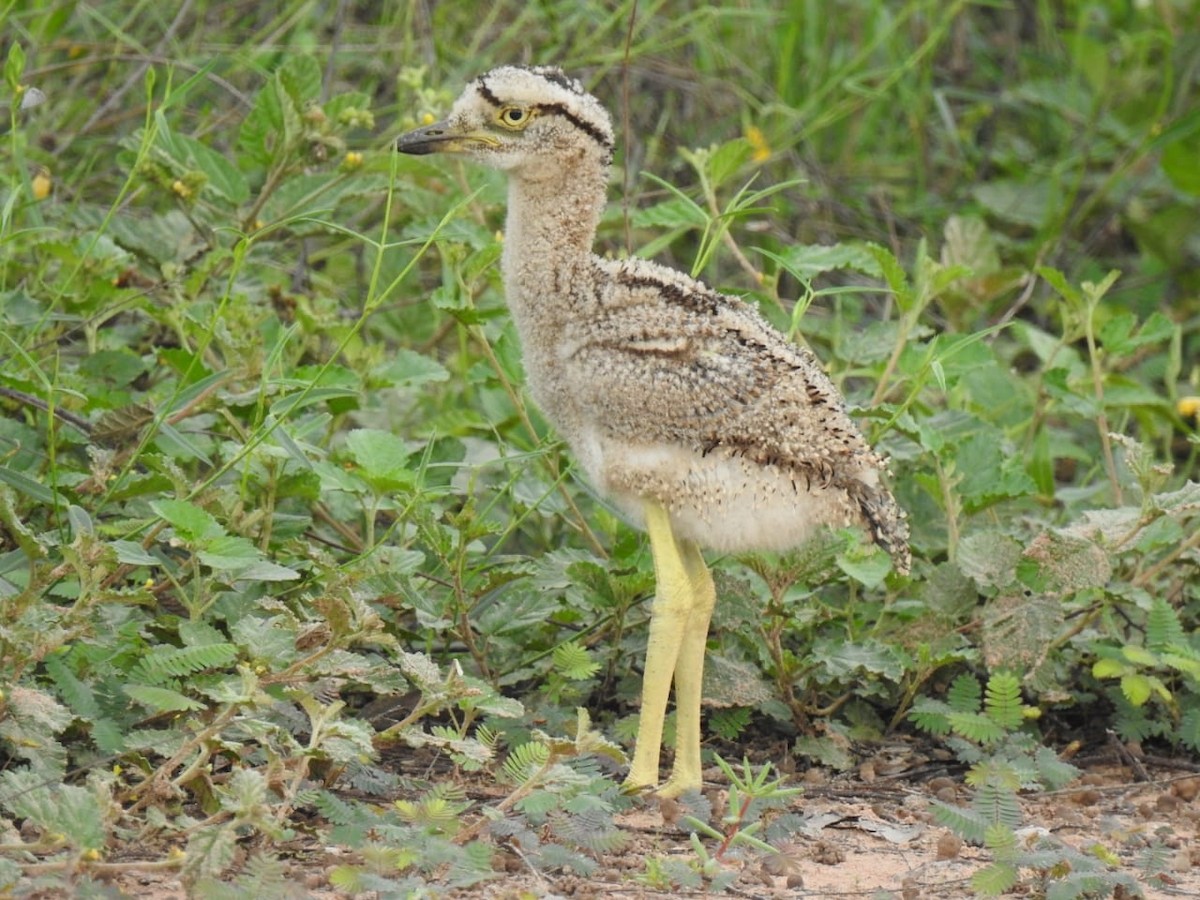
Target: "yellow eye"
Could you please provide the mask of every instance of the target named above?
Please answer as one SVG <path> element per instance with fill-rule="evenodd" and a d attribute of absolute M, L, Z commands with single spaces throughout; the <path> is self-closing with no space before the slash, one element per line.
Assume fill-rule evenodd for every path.
<path fill-rule="evenodd" d="M 529 111 L 523 108 L 510 106 L 502 109 L 499 113 L 498 118 L 500 123 L 506 127 L 515 128 L 523 127 L 528 121 L 530 117 Z"/>

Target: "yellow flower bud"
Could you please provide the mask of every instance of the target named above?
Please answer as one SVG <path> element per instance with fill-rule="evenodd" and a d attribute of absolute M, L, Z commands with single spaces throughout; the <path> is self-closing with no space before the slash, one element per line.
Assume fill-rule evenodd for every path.
<path fill-rule="evenodd" d="M 1195 418 L 1200 419 L 1200 396 L 1186 396 L 1180 398 L 1177 403 L 1177 411 L 1179 415 L 1185 418 Z"/>
<path fill-rule="evenodd" d="M 772 152 L 769 144 L 761 129 L 756 126 L 751 126 L 746 129 L 745 136 L 752 148 L 751 159 L 755 162 L 761 163 L 769 159 Z"/>
<path fill-rule="evenodd" d="M 361 168 L 364 162 L 364 157 L 361 152 L 351 151 L 345 154 L 342 163 L 342 169 L 346 171 L 351 171 Z"/>
<path fill-rule="evenodd" d="M 41 167 L 34 175 L 31 182 L 32 193 L 34 198 L 39 201 L 46 199 L 51 194 L 52 184 L 52 179 L 49 170 Z"/>
<path fill-rule="evenodd" d="M 190 199 L 193 194 L 193 190 L 182 179 L 175 179 L 172 183 L 171 188 L 174 193 L 182 199 Z"/>

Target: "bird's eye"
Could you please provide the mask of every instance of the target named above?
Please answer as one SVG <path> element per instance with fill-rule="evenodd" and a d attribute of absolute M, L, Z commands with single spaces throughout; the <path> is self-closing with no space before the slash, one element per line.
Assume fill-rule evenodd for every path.
<path fill-rule="evenodd" d="M 498 117 L 501 124 L 511 128 L 516 128 L 523 127 L 529 121 L 529 111 L 520 107 L 505 107 L 500 112 Z"/>

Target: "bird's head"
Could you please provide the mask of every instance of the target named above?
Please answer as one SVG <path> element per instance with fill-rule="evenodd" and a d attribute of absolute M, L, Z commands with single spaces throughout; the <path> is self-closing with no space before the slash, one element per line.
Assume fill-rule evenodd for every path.
<path fill-rule="evenodd" d="M 582 157 L 597 158 L 606 166 L 612 159 L 613 131 L 610 117 L 601 104 L 583 89 L 580 83 L 553 66 L 530 67 L 502 66 L 485 73 L 470 83 L 444 119 L 401 135 L 396 144 L 397 151 L 417 155 L 439 152 L 462 154 L 494 168 L 536 177 L 539 171 L 559 169 Z"/>

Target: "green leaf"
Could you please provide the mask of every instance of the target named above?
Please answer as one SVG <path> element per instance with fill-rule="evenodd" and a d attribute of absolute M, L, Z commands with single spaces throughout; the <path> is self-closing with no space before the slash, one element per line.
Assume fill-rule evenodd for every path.
<path fill-rule="evenodd" d="M 16 818 L 28 820 L 44 833 L 62 835 L 70 847 L 82 852 L 103 850 L 107 842 L 105 827 L 107 817 L 100 807 L 100 799 L 96 790 L 70 784 L 48 784 L 42 775 L 30 769 L 10 769 L 0 774 L 0 802 Z"/>
<path fill-rule="evenodd" d="M 727 181 L 741 169 L 749 159 L 753 148 L 747 139 L 739 137 L 722 144 L 710 153 L 707 160 L 707 165 L 711 185 L 714 189 L 719 187 Z"/>
<path fill-rule="evenodd" d="M 1008 672 L 994 672 L 988 679 L 985 695 L 985 709 L 988 716 L 1005 730 L 1012 731 L 1017 730 L 1023 722 L 1023 705 L 1021 700 L 1020 681 L 1016 675 Z"/>
<path fill-rule="evenodd" d="M 882 583 L 892 568 L 892 561 L 887 552 L 873 544 L 858 543 L 853 545 L 847 550 L 837 555 L 836 562 L 839 569 L 856 581 L 868 588 L 874 588 Z"/>
<path fill-rule="evenodd" d="M 995 238 L 981 217 L 952 215 L 947 220 L 943 229 L 944 241 L 940 259 L 947 266 L 965 266 L 975 278 L 996 273 L 1002 268 Z"/>
<path fill-rule="evenodd" d="M 933 800 L 930 804 L 935 821 L 971 843 L 982 844 L 987 829 L 990 822 L 973 810 L 950 805 L 938 800 Z"/>
<path fill-rule="evenodd" d="M 118 561 L 125 564 L 140 566 L 155 566 L 163 564 L 160 559 L 147 551 L 138 542 L 123 540 L 115 540 L 109 543 L 115 549 Z"/>
<path fill-rule="evenodd" d="M 1099 679 L 1117 677 L 1126 674 L 1129 670 L 1129 666 L 1120 660 L 1108 658 L 1098 660 L 1093 664 L 1092 671 L 1092 675 Z"/>
<path fill-rule="evenodd" d="M 205 548 L 198 553 L 200 561 L 214 569 L 223 570 L 243 569 L 252 563 L 261 559 L 262 555 L 256 546 L 246 537 L 223 535 L 204 543 Z"/>
<path fill-rule="evenodd" d="M 189 501 L 177 499 L 166 499 L 150 502 L 150 508 L 174 529 L 178 537 L 189 543 L 194 544 L 212 540 L 225 534 L 225 530 L 212 515 Z"/>
<path fill-rule="evenodd" d="M 22 46 L 19 42 L 13 41 L 10 45 L 4 68 L 4 73 L 10 96 L 14 97 L 18 94 L 25 65 L 26 56 Z"/>
<path fill-rule="evenodd" d="M 204 144 L 186 135 L 178 135 L 176 139 L 180 147 L 186 151 L 186 162 L 204 174 L 207 180 L 204 189 L 214 191 L 223 199 L 232 204 L 239 205 L 246 202 L 250 195 L 250 189 L 245 177 L 226 157 Z"/>
<path fill-rule="evenodd" d="M 876 277 L 882 277 L 881 267 L 872 251 L 866 246 L 859 244 L 840 243 L 831 245 L 811 245 L 797 244 L 791 245 L 778 254 L 762 249 L 759 252 L 775 261 L 802 282 L 810 282 L 815 276 L 831 271 L 846 268 L 858 271 Z"/>
<path fill-rule="evenodd" d="M 1031 228 L 1039 228 L 1047 221 L 1053 200 L 1052 188 L 1048 180 L 1039 178 L 1028 181 L 1004 179 L 976 185 L 972 190 L 974 197 L 984 208 L 1003 221 Z"/>
<path fill-rule="evenodd" d="M 411 453 L 405 442 L 391 432 L 375 429 L 362 428 L 351 431 L 346 437 L 346 445 L 350 455 L 360 468 L 360 474 L 378 491 L 388 491 L 411 485 L 414 475 L 406 466 Z"/>
<path fill-rule="evenodd" d="M 1193 196 L 1200 196 L 1200 165 L 1196 165 L 1200 157 L 1200 138 L 1193 134 L 1181 138 L 1168 144 L 1163 148 L 1160 159 L 1162 170 L 1177 189 Z"/>
<path fill-rule="evenodd" d="M 176 691 L 166 688 L 143 685 L 126 685 L 124 689 L 125 693 L 137 702 L 156 712 L 171 712 L 194 711 L 204 709 L 204 704 Z"/>
<path fill-rule="evenodd" d="M 978 680 L 970 674 L 964 673 L 955 677 L 947 694 L 947 703 L 955 712 L 970 713 L 978 712 L 981 708 L 982 692 Z"/>
<path fill-rule="evenodd" d="M 1161 661 L 1157 655 L 1144 647 L 1138 645 L 1128 644 L 1121 647 L 1121 654 L 1125 659 L 1134 664 L 1149 668 L 1153 668 L 1161 665 Z"/>
<path fill-rule="evenodd" d="M 1036 267 L 1036 273 L 1055 289 L 1064 299 L 1077 306 L 1082 304 L 1082 296 L 1078 290 L 1068 282 L 1065 275 L 1059 270 L 1044 266 Z"/>
<path fill-rule="evenodd" d="M 1138 673 L 1127 673 L 1121 677 L 1121 690 L 1127 700 L 1136 707 L 1144 705 L 1149 699 L 1153 691 L 1151 677 Z"/>
<path fill-rule="evenodd" d="M 66 505 L 66 500 L 60 496 L 57 492 L 22 473 L 5 465 L 0 465 L 0 481 L 8 485 L 18 492 L 38 502 L 54 506 Z"/>
<path fill-rule="evenodd" d="M 1159 653 L 1173 647 L 1183 647 L 1186 643 L 1186 635 L 1178 613 L 1169 601 L 1159 596 L 1155 596 L 1151 600 L 1146 622 L 1146 645 L 1153 652 Z"/>
<path fill-rule="evenodd" d="M 378 370 L 372 372 L 372 376 L 395 386 L 414 386 L 432 382 L 441 382 L 449 379 L 449 372 L 440 363 L 418 352 L 405 348 L 399 348 L 392 352 L 390 361 Z"/>
<path fill-rule="evenodd" d="M 1016 884 L 1019 878 L 1019 870 L 1012 863 L 993 862 L 974 873 L 971 878 L 972 887 L 978 895 L 985 897 L 997 897 L 1005 893 Z"/>
<path fill-rule="evenodd" d="M 202 671 L 226 667 L 238 657 L 238 648 L 233 644 L 226 642 L 216 642 L 199 645 L 182 647 L 165 646 L 148 649 L 131 671 L 131 677 L 150 686 L 158 686 L 174 679 L 185 679 Z"/>
<path fill-rule="evenodd" d="M 555 670 L 564 677 L 571 680 L 582 680 L 590 678 L 599 670 L 600 666 L 588 649 L 574 641 L 570 641 L 554 647 L 553 658 Z"/>
<path fill-rule="evenodd" d="M 277 71 L 275 77 L 300 110 L 319 99 L 322 76 L 321 68 L 316 59 L 308 55 L 289 55 Z"/>

